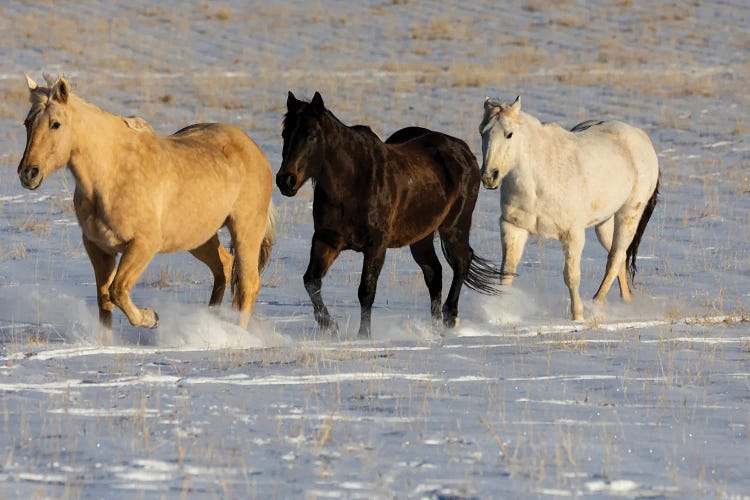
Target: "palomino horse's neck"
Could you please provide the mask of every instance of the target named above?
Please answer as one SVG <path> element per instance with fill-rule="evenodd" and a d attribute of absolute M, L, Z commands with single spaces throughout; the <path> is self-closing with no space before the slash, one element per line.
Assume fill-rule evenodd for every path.
<path fill-rule="evenodd" d="M 120 140 L 118 136 L 122 131 L 122 119 L 86 102 L 75 96 L 71 95 L 69 101 L 72 116 L 71 125 L 74 129 L 74 138 L 68 165 L 75 179 L 79 192 L 88 198 L 94 197 L 95 193 L 100 193 L 108 191 L 111 184 L 113 172 L 116 168 L 114 161 L 118 156 L 115 151 Z"/>
<path fill-rule="evenodd" d="M 327 152 L 323 167 L 316 180 L 317 184 L 327 192 L 329 196 L 339 197 L 344 193 L 350 193 L 351 187 L 358 177 L 366 173 L 363 169 L 370 167 L 372 154 L 369 150 L 373 146 L 366 143 L 361 134 L 341 122 L 329 112 L 325 115 L 326 145 Z M 362 161 L 363 156 L 367 156 L 369 161 Z"/>

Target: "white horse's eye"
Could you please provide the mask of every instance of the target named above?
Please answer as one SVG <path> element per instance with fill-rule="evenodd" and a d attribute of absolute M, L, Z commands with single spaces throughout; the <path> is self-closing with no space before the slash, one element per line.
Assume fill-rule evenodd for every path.
<path fill-rule="evenodd" d="M 505 138 L 508 139 L 512 138 L 513 134 L 513 132 L 509 132 L 505 134 Z"/>

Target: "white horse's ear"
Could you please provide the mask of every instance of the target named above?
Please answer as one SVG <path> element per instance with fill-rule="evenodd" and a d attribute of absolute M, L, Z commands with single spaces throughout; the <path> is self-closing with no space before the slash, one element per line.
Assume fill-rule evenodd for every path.
<path fill-rule="evenodd" d="M 70 85 L 68 81 L 65 77 L 61 76 L 57 80 L 54 84 L 50 92 L 51 98 L 63 104 L 66 103 L 70 94 Z"/>
<path fill-rule="evenodd" d="M 29 91 L 33 91 L 38 88 L 38 84 L 27 74 L 25 76 L 27 85 L 29 90 Z"/>
<path fill-rule="evenodd" d="M 52 88 L 56 81 L 51 75 L 51 74 L 44 72 L 43 77 L 49 88 Z"/>
<path fill-rule="evenodd" d="M 519 113 L 521 109 L 521 98 L 519 94 L 516 99 L 507 109 L 511 117 L 516 118 L 517 118 Z"/>

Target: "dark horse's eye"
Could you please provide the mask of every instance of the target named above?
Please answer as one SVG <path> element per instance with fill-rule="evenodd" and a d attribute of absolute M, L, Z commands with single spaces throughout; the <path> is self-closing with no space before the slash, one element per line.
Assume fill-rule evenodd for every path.
<path fill-rule="evenodd" d="M 56 130 L 54 129 L 58 129 L 60 127 L 60 123 L 56 121 L 54 121 L 51 125 L 51 129 Z"/>
<path fill-rule="evenodd" d="M 508 139 L 512 138 L 513 134 L 513 132 L 509 132 L 505 134 L 505 138 Z"/>

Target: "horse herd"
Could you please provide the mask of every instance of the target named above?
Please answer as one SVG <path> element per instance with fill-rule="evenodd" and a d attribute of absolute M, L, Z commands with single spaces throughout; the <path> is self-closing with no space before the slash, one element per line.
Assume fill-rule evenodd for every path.
<path fill-rule="evenodd" d="M 387 249 L 407 246 L 422 271 L 430 296 L 432 321 L 436 326 L 453 327 L 457 320 L 461 286 L 492 295 L 511 282 L 530 233 L 561 240 L 565 257 L 564 278 L 569 289 L 572 319 L 583 320 L 583 307 L 579 292 L 581 255 L 587 227 L 595 226 L 598 239 L 608 253 L 605 275 L 594 299 L 601 303 L 617 277 L 623 301 L 632 299 L 628 281 L 633 278 L 639 243 L 657 200 L 660 173 L 651 139 L 642 130 L 618 121 L 585 121 L 568 131 L 556 124 L 545 124 L 521 110 L 520 97 L 512 105 L 486 98 L 481 126 L 483 166 L 462 139 L 415 126 L 398 130 L 384 142 L 367 126 L 343 124 L 325 105 L 318 91 L 309 102 L 298 99 L 289 91 L 283 125 L 282 161 L 275 180 L 283 196 L 294 196 L 309 178 L 314 184 L 313 218 L 314 225 L 309 264 L 303 278 L 320 331 L 336 334 L 339 329 L 321 297 L 322 278 L 343 249 L 363 252 L 364 262 L 358 296 L 361 307 L 359 337 L 371 337 L 371 310 Z M 186 250 L 209 267 L 214 279 L 209 305 L 221 304 L 228 281 L 241 326 L 246 328 L 260 287 L 260 274 L 268 262 L 275 235 L 275 212 L 271 199 L 273 180 L 269 161 L 254 141 L 232 124 L 192 124 L 167 137 L 156 134 L 144 119 L 112 115 L 74 95 L 66 78 L 45 76 L 46 88 L 27 77 L 31 106 L 25 122 L 28 141 L 17 170 L 22 186 L 36 190 L 49 175 L 67 164 L 75 180 L 74 205 L 85 248 L 94 270 L 100 323 L 110 333 L 113 308 L 119 307 L 133 326 L 156 328 L 159 317 L 154 310 L 135 306 L 129 293 L 155 254 Z M 498 269 L 475 253 L 469 243 L 473 212 L 481 185 L 501 192 L 502 266 Z M 433 244 L 436 232 L 453 275 L 447 298 L 442 305 L 442 269 Z M 226 226 L 232 239 L 233 255 L 220 242 L 217 231 Z"/>

